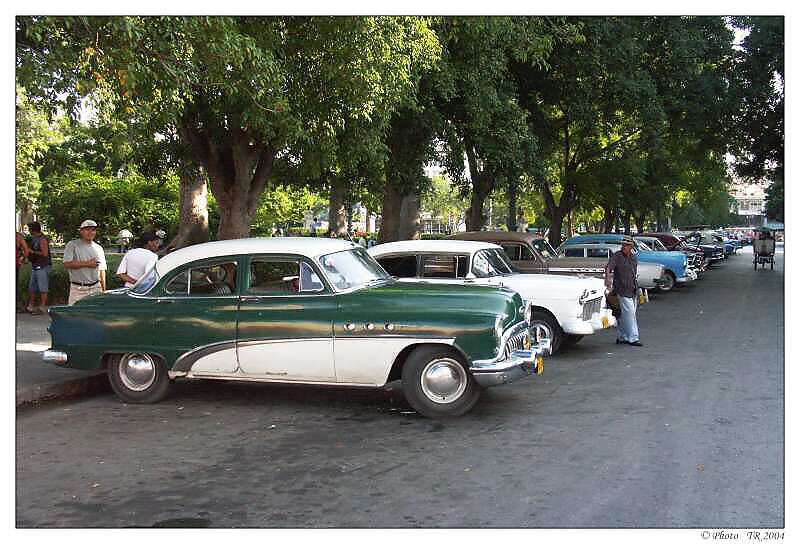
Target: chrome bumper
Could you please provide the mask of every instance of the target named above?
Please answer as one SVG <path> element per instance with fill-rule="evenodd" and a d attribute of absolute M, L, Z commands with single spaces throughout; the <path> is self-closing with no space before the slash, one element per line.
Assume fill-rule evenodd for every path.
<path fill-rule="evenodd" d="M 67 354 L 64 352 L 51 350 L 47 350 L 42 353 L 42 360 L 47 363 L 64 364 L 67 362 L 68 358 Z"/>
<path fill-rule="evenodd" d="M 543 374 L 543 362 L 544 354 L 541 347 L 535 347 L 530 350 L 514 350 L 509 357 L 501 361 L 474 365 L 469 369 L 477 383 L 483 387 L 487 387 L 505 384 L 534 373 Z"/>

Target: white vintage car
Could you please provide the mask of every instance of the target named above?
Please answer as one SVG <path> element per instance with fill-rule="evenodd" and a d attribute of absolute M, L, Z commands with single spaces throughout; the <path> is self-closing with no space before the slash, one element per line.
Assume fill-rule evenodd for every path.
<path fill-rule="evenodd" d="M 369 253 L 394 277 L 408 281 L 417 281 L 496 285 L 508 287 L 516 291 L 533 306 L 532 330 L 539 339 L 549 340 L 551 352 L 555 353 L 561 346 L 575 343 L 584 336 L 616 325 L 616 321 L 606 303 L 604 282 L 600 279 L 547 274 L 516 274 L 501 246 L 489 243 L 457 240 L 410 240 L 377 245 L 369 249 Z"/>

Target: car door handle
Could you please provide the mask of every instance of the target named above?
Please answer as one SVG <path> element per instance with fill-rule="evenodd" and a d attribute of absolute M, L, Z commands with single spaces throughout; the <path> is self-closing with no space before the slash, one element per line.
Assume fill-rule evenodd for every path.
<path fill-rule="evenodd" d="M 260 301 L 260 297 L 254 296 L 243 296 L 239 299 L 243 302 L 256 302 Z"/>
<path fill-rule="evenodd" d="M 175 301 L 171 299 L 157 299 L 156 302 L 156 304 L 171 304 Z"/>

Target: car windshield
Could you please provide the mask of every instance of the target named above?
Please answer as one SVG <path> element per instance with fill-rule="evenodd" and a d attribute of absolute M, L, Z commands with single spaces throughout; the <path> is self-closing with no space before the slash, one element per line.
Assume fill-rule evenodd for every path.
<path fill-rule="evenodd" d="M 381 266 L 362 248 L 357 248 L 321 256 L 319 261 L 328 279 L 337 291 L 344 291 L 364 287 L 374 283 L 391 280 L 391 278 Z"/>
<path fill-rule="evenodd" d="M 654 249 L 658 251 L 667 251 L 667 249 L 660 239 L 653 239 L 653 241 Z"/>
<path fill-rule="evenodd" d="M 642 251 L 652 251 L 652 250 L 648 245 L 643 242 L 639 240 L 634 240 L 635 245 L 634 247 L 639 250 Z"/>
<path fill-rule="evenodd" d="M 557 253 L 552 247 L 547 240 L 543 239 L 538 240 L 533 240 L 532 245 L 547 259 L 553 259 L 557 257 Z"/>
<path fill-rule="evenodd" d="M 513 271 L 513 267 L 502 249 L 485 249 L 477 252 L 473 259 L 473 272 L 475 276 L 480 278 L 510 275 Z"/>
<path fill-rule="evenodd" d="M 130 290 L 132 293 L 139 294 L 145 294 L 156 283 L 158 279 L 158 275 L 154 266 L 142 276 Z"/>

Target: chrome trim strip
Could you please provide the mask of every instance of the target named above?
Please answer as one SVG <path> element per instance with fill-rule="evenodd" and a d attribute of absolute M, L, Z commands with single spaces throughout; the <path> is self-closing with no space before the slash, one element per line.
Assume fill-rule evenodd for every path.
<path fill-rule="evenodd" d="M 572 267 L 558 268 L 552 267 L 547 269 L 550 272 L 575 272 L 598 273 L 604 273 L 604 268 L 577 267 Z"/>
<path fill-rule="evenodd" d="M 183 374 L 175 374 L 175 377 L 184 377 L 188 379 L 204 379 L 229 380 L 253 382 L 302 384 L 313 385 L 331 385 L 353 387 L 381 387 L 385 384 L 368 384 L 348 382 L 324 381 L 292 380 L 287 379 L 258 377 L 243 374 L 225 373 L 196 375 L 190 372 Z M 172 372 L 169 376 L 172 377 Z"/>

